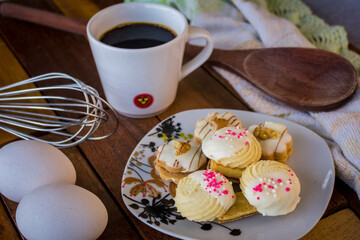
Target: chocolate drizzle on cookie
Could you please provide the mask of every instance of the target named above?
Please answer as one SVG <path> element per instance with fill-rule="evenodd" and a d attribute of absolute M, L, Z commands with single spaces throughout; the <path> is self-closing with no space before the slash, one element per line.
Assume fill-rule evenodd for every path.
<path fill-rule="evenodd" d="M 201 145 L 195 141 L 189 140 L 185 142 L 177 140 L 172 140 L 169 142 L 159 147 L 157 153 L 156 157 L 155 166 L 156 170 L 160 173 L 160 176 L 163 180 L 177 182 L 185 175 L 183 174 L 188 174 L 199 169 L 201 167 L 206 164 L 206 158 L 201 150 Z M 168 177 L 171 176 L 171 179 Z"/>
<path fill-rule="evenodd" d="M 281 134 L 279 138 L 279 140 L 276 146 L 275 151 L 275 156 L 277 154 L 277 150 L 281 141 L 282 138 L 287 130 L 287 128 L 285 128 L 285 129 Z"/>
<path fill-rule="evenodd" d="M 214 113 L 209 113 L 206 118 L 199 120 L 196 125 L 197 129 L 194 134 L 195 135 L 195 139 L 200 142 L 213 132 L 222 128 L 232 126 L 237 127 L 235 126 L 241 127 L 242 125 L 240 120 L 238 119 L 232 114 L 228 112 L 220 114 L 216 112 L 212 112 Z"/>
<path fill-rule="evenodd" d="M 174 168 L 178 168 L 179 164 L 179 161 L 177 160 L 175 160 L 173 166 Z"/>

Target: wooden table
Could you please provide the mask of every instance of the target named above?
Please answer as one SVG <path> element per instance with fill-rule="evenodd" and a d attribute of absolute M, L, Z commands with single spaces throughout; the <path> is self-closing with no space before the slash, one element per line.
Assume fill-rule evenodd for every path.
<path fill-rule="evenodd" d="M 145 119 L 131 119 L 120 116 L 120 125 L 116 133 L 107 139 L 95 142 L 87 141 L 77 146 L 62 150 L 73 161 L 77 174 L 77 180 L 76 184 L 85 188 L 96 194 L 106 205 L 109 215 L 109 222 L 107 228 L 99 239 L 174 239 L 169 236 L 161 233 L 149 227 L 141 222 L 128 211 L 121 198 L 121 177 L 128 158 L 136 145 L 151 128 L 162 120 L 180 111 L 201 108 L 226 108 L 244 110 L 250 110 L 232 88 L 208 66 L 205 65 L 194 72 L 181 82 L 175 102 L 163 113 L 156 117 Z M 79 79 L 101 91 L 102 89 L 88 43 L 85 37 L 40 26 L 33 24 L 5 18 L 0 18 L 0 85 L 5 85 L 34 76 L 49 72 L 64 72 Z M 336 179 L 335 188 L 329 205 L 323 217 L 310 233 L 306 235 L 303 239 L 360 239 L 360 202 L 354 191 L 340 180 Z M 95 13 L 101 9 L 118 2 L 114 0 L 34 0 L 30 1 L 16 0 L 14 2 L 87 20 Z M 17 204 L 2 197 L 0 204 L 0 239 L 23 239 L 17 228 L 14 216 Z M 13 136 L 0 132 L 0 146 L 17 139 Z M 106 127 L 99 131 L 107 131 Z"/>

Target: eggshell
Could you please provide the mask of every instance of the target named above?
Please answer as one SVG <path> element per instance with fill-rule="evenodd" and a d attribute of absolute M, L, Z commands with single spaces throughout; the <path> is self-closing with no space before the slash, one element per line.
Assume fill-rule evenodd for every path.
<path fill-rule="evenodd" d="M 28 193 L 37 187 L 52 183 L 61 182 L 74 184 L 76 180 L 76 173 L 73 165 L 66 155 L 55 147 L 49 144 L 33 140 L 20 140 L 6 145 L 0 149 L 0 191 L 4 196 L 13 201 L 18 202 Z"/>
<path fill-rule="evenodd" d="M 104 230 L 107 224 L 108 218 L 108 214 L 104 205 L 96 195 L 85 189 L 78 186 L 64 183 L 55 183 L 37 188 L 25 196 L 19 204 L 16 213 L 16 219 L 17 225 L 20 231 L 27 239 L 32 240 L 86 240 L 98 238 Z"/>

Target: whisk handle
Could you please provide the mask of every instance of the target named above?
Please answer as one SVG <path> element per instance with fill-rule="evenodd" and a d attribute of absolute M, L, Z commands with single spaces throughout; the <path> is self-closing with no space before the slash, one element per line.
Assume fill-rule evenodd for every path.
<path fill-rule="evenodd" d="M 34 23 L 53 28 L 66 31 L 77 34 L 82 35 L 86 35 L 86 27 L 87 21 L 80 19 L 71 18 L 63 15 L 54 13 L 25 6 L 13 3 L 8 2 L 4 2 L 0 4 L 0 16 L 7 17 Z"/>

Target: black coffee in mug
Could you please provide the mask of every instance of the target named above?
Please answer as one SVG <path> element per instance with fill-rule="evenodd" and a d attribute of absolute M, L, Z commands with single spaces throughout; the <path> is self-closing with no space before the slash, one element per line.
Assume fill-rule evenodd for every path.
<path fill-rule="evenodd" d="M 170 41 L 176 37 L 176 33 L 168 27 L 159 24 L 149 23 L 139 23 L 130 23 L 122 24 L 108 31 L 100 37 L 100 41 L 104 43 L 118 48 L 135 49 L 148 48 L 157 46 L 166 43 Z"/>

